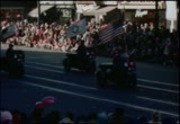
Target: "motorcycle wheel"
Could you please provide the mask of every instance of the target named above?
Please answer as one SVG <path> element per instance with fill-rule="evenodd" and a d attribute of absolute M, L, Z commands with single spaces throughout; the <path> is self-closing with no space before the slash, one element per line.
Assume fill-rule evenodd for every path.
<path fill-rule="evenodd" d="M 25 72 L 24 71 L 24 67 L 22 66 L 19 68 L 18 69 L 16 75 L 18 77 L 22 77 L 23 76 Z"/>
<path fill-rule="evenodd" d="M 131 88 L 136 88 L 137 82 L 137 78 L 135 74 L 132 74 L 131 77 L 128 82 Z"/>
<path fill-rule="evenodd" d="M 105 76 L 103 76 L 102 72 L 97 72 L 96 76 L 97 82 L 99 87 L 104 87 L 106 84 L 106 80 Z"/>
<path fill-rule="evenodd" d="M 95 62 L 91 62 L 93 63 L 90 63 L 87 67 L 86 71 L 89 73 L 94 74 L 94 73 L 96 70 L 96 66 Z"/>
<path fill-rule="evenodd" d="M 18 65 L 20 66 L 15 66 L 10 68 L 9 70 L 8 68 L 9 75 L 10 77 L 21 78 L 24 74 L 24 67 L 21 65 L 22 66 Z"/>

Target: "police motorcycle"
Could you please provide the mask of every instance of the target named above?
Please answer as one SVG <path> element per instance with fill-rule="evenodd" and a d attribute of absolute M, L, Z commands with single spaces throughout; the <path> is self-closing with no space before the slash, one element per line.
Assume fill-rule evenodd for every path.
<path fill-rule="evenodd" d="M 86 55 L 84 55 L 82 56 L 77 53 L 66 53 L 66 57 L 63 61 L 64 70 L 67 72 L 71 71 L 72 68 L 74 68 L 78 69 L 82 71 L 85 71 L 89 73 L 94 73 L 96 69 L 95 53 L 93 50 L 87 48 Z"/>
<path fill-rule="evenodd" d="M 96 74 L 96 77 L 97 83 L 99 87 L 103 87 L 107 85 L 107 84 L 111 82 L 111 83 L 115 84 L 120 87 L 135 88 L 136 86 L 137 81 L 136 72 L 136 65 L 133 59 L 132 60 L 132 55 L 125 54 L 122 56 L 124 56 L 122 60 L 120 60 L 121 62 L 121 66 L 116 66 L 116 65 L 113 59 L 113 62 L 107 63 L 102 63 L 99 65 L 97 70 L 95 74 Z"/>
<path fill-rule="evenodd" d="M 13 46 L 15 46 L 11 43 L 10 42 L 9 47 L 6 52 L 6 55 L 3 56 L 1 53 L 2 56 L 0 58 L 0 71 L 4 71 L 9 73 L 10 76 L 15 77 L 22 77 L 24 74 L 24 65 L 25 55 L 23 51 L 21 50 L 13 50 Z M 3 42 L 15 35 L 16 31 L 14 24 L 11 24 L 10 22 L 9 26 L 3 27 L 0 32 L 0 41 Z"/>
<path fill-rule="evenodd" d="M 19 50 L 13 50 L 8 54 L 10 55 L 6 56 L 0 57 L 0 68 L 1 72 L 2 70 L 6 72 L 8 72 L 9 75 L 13 77 L 22 77 L 24 74 L 24 60 L 25 56 L 23 51 Z"/>

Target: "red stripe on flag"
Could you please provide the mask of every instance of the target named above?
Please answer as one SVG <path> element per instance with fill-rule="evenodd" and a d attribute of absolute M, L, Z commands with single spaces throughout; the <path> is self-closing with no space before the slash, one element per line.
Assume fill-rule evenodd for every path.
<path fill-rule="evenodd" d="M 113 36 L 113 32 L 114 30 L 111 24 L 109 25 L 100 31 L 100 37 L 101 41 L 105 41 L 103 42 L 108 41 L 112 40 Z"/>
<path fill-rule="evenodd" d="M 103 42 L 105 42 L 113 40 L 113 38 L 114 38 L 119 35 L 125 33 L 125 30 L 123 26 L 122 28 L 119 24 L 119 27 L 113 27 L 113 24 L 110 24 L 104 28 L 100 30 L 99 37 L 100 35 L 100 40 Z"/>
<path fill-rule="evenodd" d="M 117 36 L 125 32 L 125 29 L 122 27 L 117 28 L 114 32 L 114 36 Z"/>

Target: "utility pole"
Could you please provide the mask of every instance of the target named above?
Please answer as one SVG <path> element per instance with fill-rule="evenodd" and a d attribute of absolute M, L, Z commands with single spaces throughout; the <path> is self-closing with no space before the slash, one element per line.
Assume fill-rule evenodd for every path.
<path fill-rule="evenodd" d="M 156 0 L 155 3 L 155 35 L 158 36 L 158 32 L 159 24 L 159 13 L 158 4 L 158 0 Z"/>
<path fill-rule="evenodd" d="M 40 27 L 40 12 L 41 10 L 40 5 L 40 1 L 37 0 L 38 15 L 37 18 L 38 27 Z"/>

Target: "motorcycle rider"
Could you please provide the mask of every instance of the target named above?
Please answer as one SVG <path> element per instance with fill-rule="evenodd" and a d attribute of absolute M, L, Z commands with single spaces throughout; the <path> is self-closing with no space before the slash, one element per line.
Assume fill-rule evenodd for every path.
<path fill-rule="evenodd" d="M 123 49 L 121 46 L 117 46 L 113 52 L 113 69 L 112 71 L 113 75 L 117 76 L 117 78 L 120 74 L 121 75 L 121 79 L 123 83 L 126 81 L 127 77 L 126 69 L 124 65 L 124 64 L 127 60 L 127 58 Z"/>
<path fill-rule="evenodd" d="M 86 48 L 84 44 L 84 41 L 82 40 L 78 42 L 80 43 L 78 48 L 76 52 L 77 52 L 78 58 L 80 61 L 81 62 L 83 63 L 80 65 L 86 65 L 87 61 L 87 56 L 86 52 L 87 52 Z"/>
<path fill-rule="evenodd" d="M 126 62 L 126 58 L 127 59 L 124 51 L 122 47 L 120 46 L 118 46 L 114 49 L 113 54 L 113 64 L 115 67 L 123 69 L 124 67 L 124 62 Z"/>
<path fill-rule="evenodd" d="M 6 52 L 6 56 L 9 60 L 11 58 L 14 50 L 13 49 L 13 44 L 10 43 L 8 48 Z"/>
<path fill-rule="evenodd" d="M 82 40 L 78 42 L 80 43 L 78 49 L 77 48 L 77 53 L 78 55 L 83 57 L 86 56 L 86 48 L 84 44 L 84 41 Z"/>

